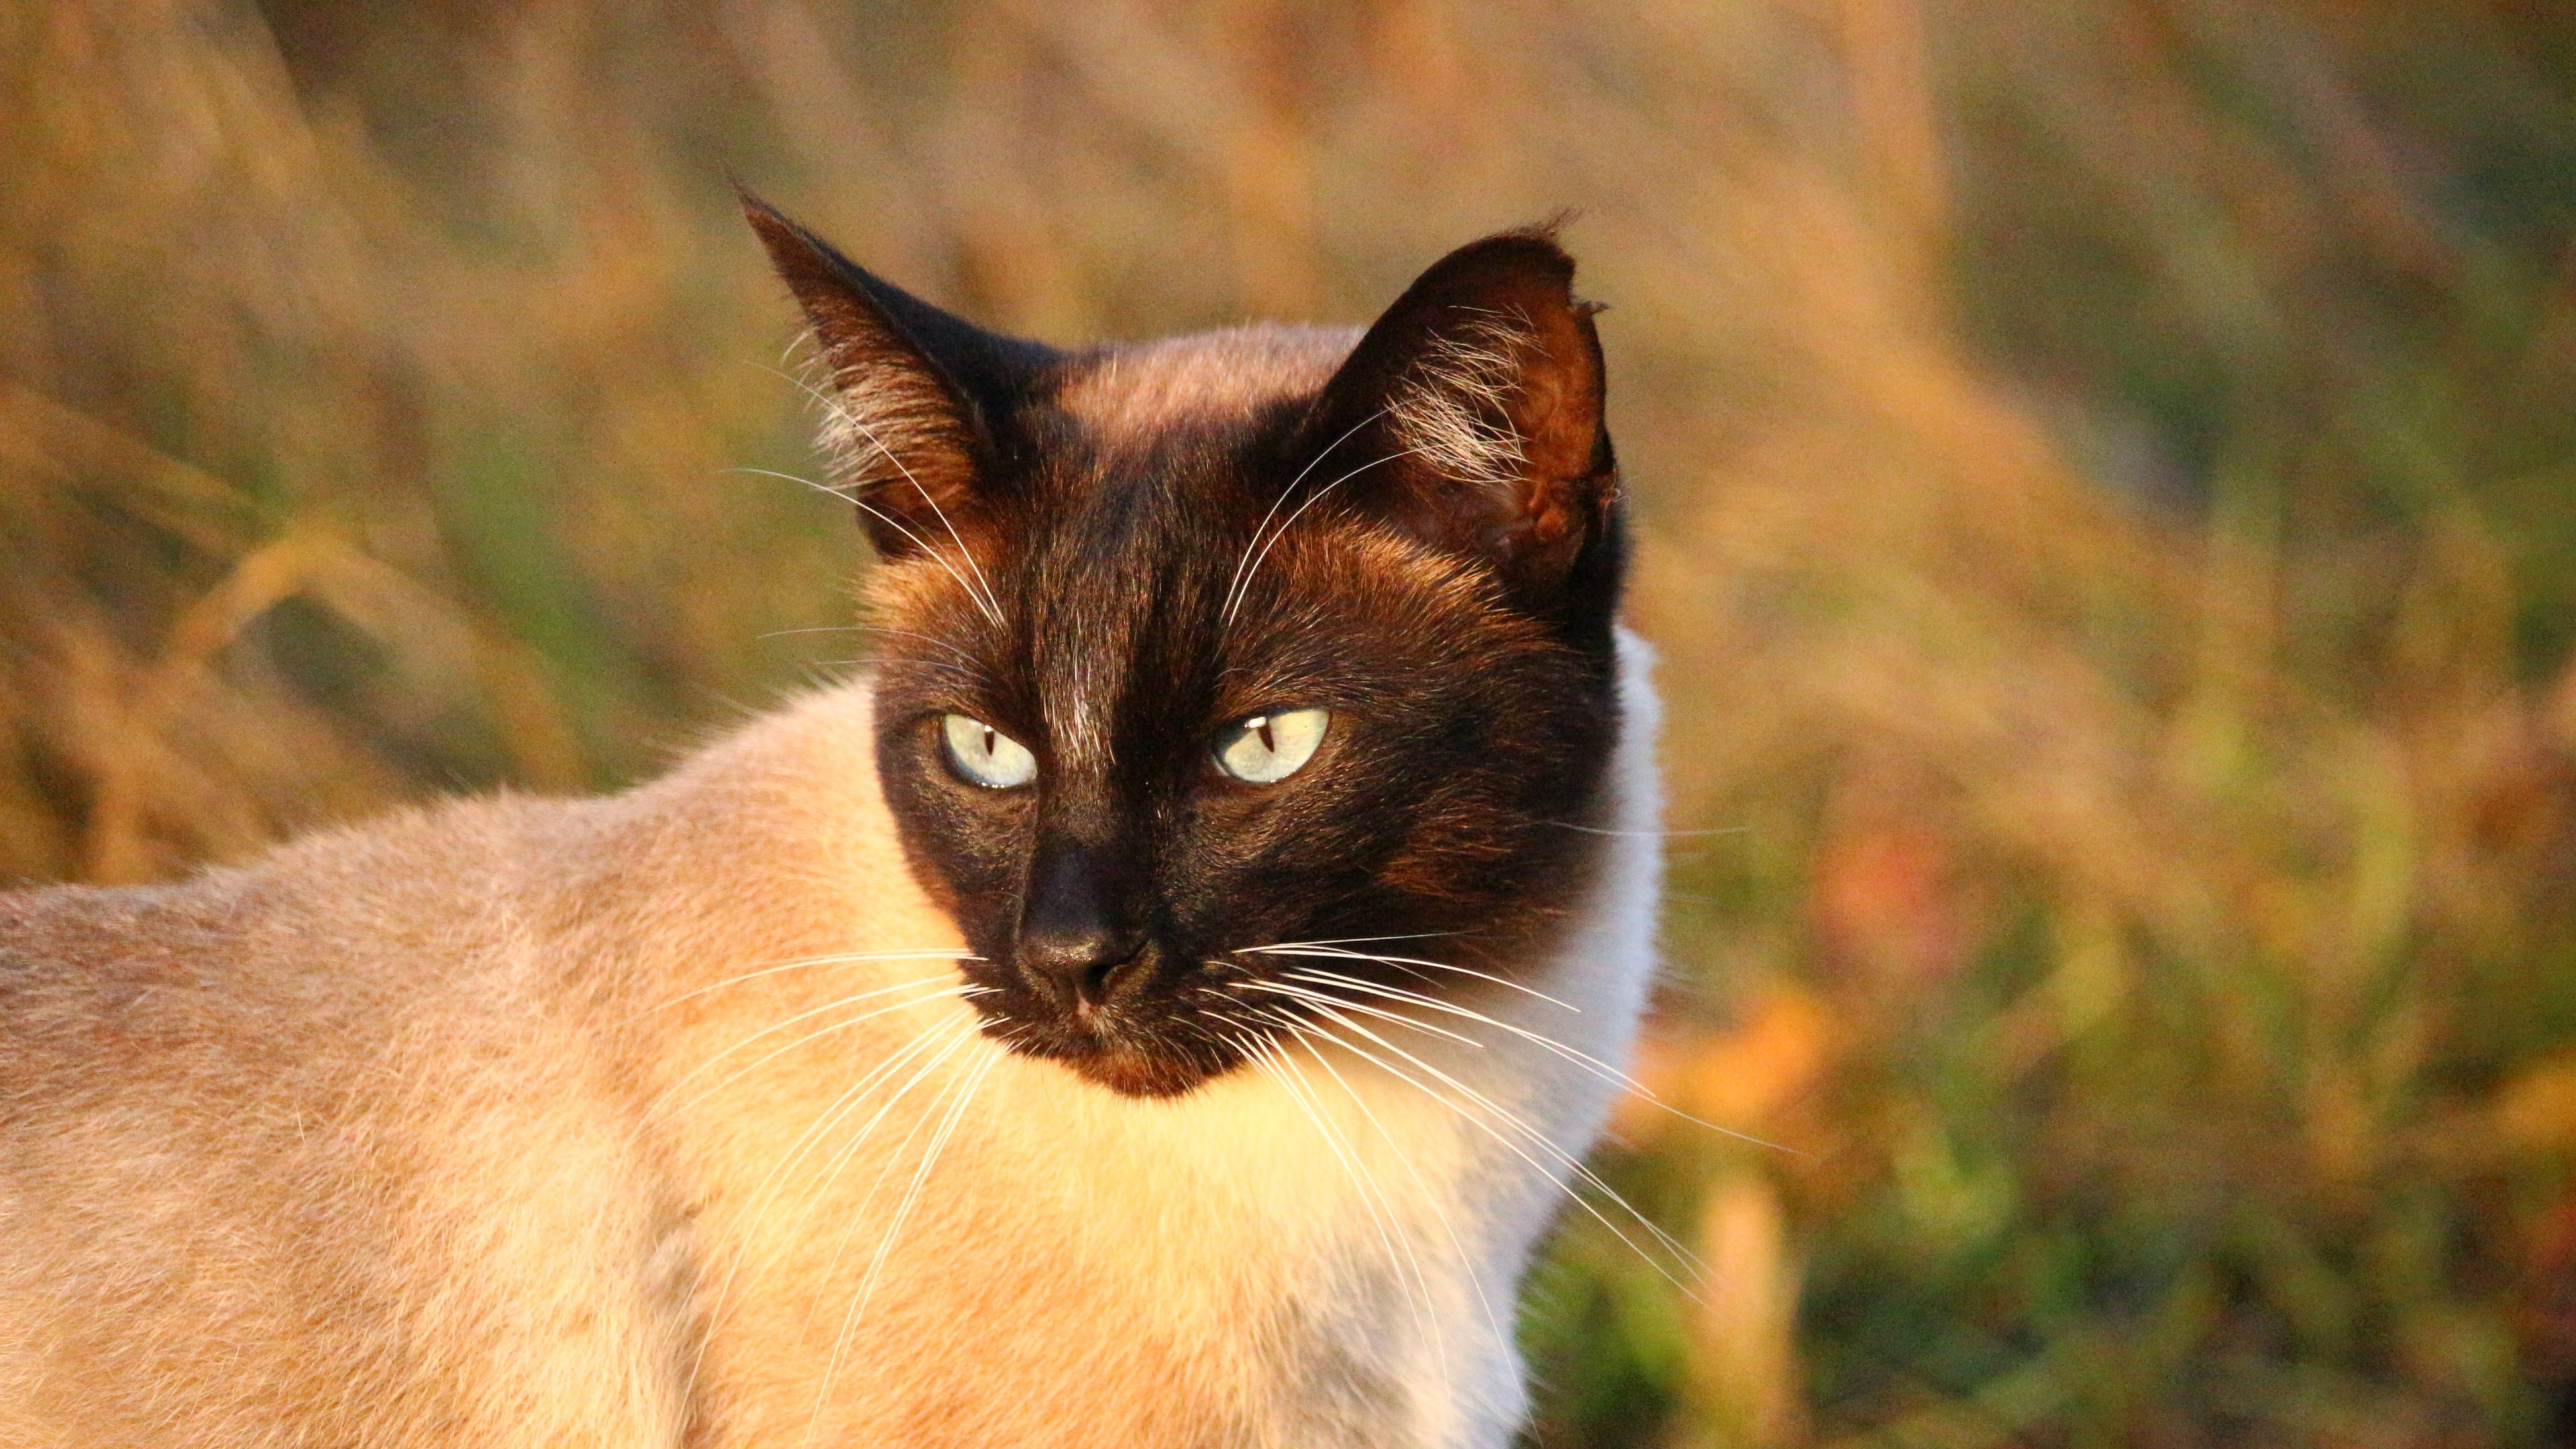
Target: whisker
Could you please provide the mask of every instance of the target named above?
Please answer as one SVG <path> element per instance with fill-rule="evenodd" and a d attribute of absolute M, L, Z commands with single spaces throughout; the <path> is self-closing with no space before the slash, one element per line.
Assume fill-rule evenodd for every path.
<path fill-rule="evenodd" d="M 745 1224 L 755 1224 L 764 1217 L 783 1189 L 786 1175 L 818 1146 L 831 1129 L 864 1104 L 868 1095 L 910 1060 L 944 1037 L 972 1033 L 973 1026 L 944 1021 L 932 1024 L 842 1092 L 790 1146 L 790 1151 L 770 1170 L 752 1196 L 752 1204 L 744 1213 Z M 749 1235 L 731 1256 L 704 1323 L 686 1387 L 693 1388 L 715 1328 L 731 1310 L 733 1285 L 744 1278 L 743 1268 L 751 1250 Z M 792 1244 L 785 1238 L 747 1278 L 754 1282 L 774 1268 Z M 810 1215 L 817 1194 L 808 1194 L 803 1210 Z M 861 1141 L 869 1129 L 861 1128 Z"/>
<path fill-rule="evenodd" d="M 870 623 L 859 623 L 829 626 L 814 626 L 769 631 L 758 636 L 763 639 L 825 633 L 858 632 L 913 639 L 947 651 L 971 666 L 978 662 L 972 654 L 954 642 L 926 632 Z"/>
<path fill-rule="evenodd" d="M 1289 986 L 1270 981 L 1255 980 L 1244 983 L 1246 988 L 1266 990 L 1298 1000 L 1356 1011 L 1428 1034 L 1440 1036 L 1472 1048 L 1484 1049 L 1486 1044 L 1458 1032 L 1364 1003 L 1356 1002 L 1305 987 Z"/>
<path fill-rule="evenodd" d="M 991 674 L 983 669 L 940 660 L 922 659 L 902 660 L 904 668 L 941 671 L 963 680 L 971 686 L 982 685 L 990 680 Z M 881 655 L 847 659 L 812 661 L 816 668 L 832 668 L 882 665 L 886 662 Z"/>
<path fill-rule="evenodd" d="M 1570 1174 L 1614 1202 L 1672 1254 L 1699 1274 L 1706 1268 L 1690 1250 L 1639 1211 L 1602 1178 L 1523 1119 L 1452 1076 L 1333 1009 L 1326 1007 L 1322 1013 L 1340 1026 L 1367 1038 L 1457 1091 L 1466 1100 L 1483 1108 L 1562 1164 Z M 1376 1065 L 1444 1103 L 1563 1188 L 1564 1182 L 1491 1124 L 1464 1109 L 1386 1061 L 1331 1032 L 1309 1025 L 1304 1028 Z M 1696 1303 L 1697 1295 L 1582 1196 L 1570 1191 L 1568 1195 Z"/>
<path fill-rule="evenodd" d="M 770 1052 L 672 1110 L 685 1111 L 788 1052 L 827 1036 L 883 1015 L 928 1004 L 946 997 L 966 998 L 991 993 L 991 988 L 958 985 L 945 987 L 908 1000 L 896 1002 L 816 1030 Z M 798 1013 L 754 1033 L 713 1056 L 662 1090 L 664 1098 L 735 1052 L 792 1024 L 898 988 L 886 988 L 875 992 L 861 993 Z M 646 1110 L 647 1120 L 662 1110 L 658 1103 Z"/>
<path fill-rule="evenodd" d="M 1380 935 L 1278 942 L 1269 943 L 1265 946 L 1240 948 L 1246 950 L 1356 945 L 1391 941 L 1465 936 L 1473 932 L 1457 930 Z"/>
<path fill-rule="evenodd" d="M 764 1187 L 776 1182 L 782 1190 L 785 1172 L 811 1153 L 831 1130 L 857 1111 L 872 1090 L 935 1042 L 974 1033 L 975 1024 L 943 1021 L 915 1035 L 905 1047 L 876 1065 L 836 1099 L 833 1105 L 791 1147 L 789 1155 L 764 1180 Z M 872 1118 L 845 1147 L 855 1147 L 863 1141 L 877 1119 Z M 804 1211 L 810 1214 L 816 1197 L 810 1192 L 804 1200 Z"/>
<path fill-rule="evenodd" d="M 978 1033 L 971 1023 L 955 1031 L 938 1053 L 914 1072 L 826 1162 L 818 1185 L 805 1201 L 808 1213 L 902 1099 L 934 1072 Z M 850 1233 L 864 1216 L 864 1210 L 873 1200 L 894 1160 L 920 1131 L 919 1119 L 883 1165 L 851 1218 L 825 1267 L 824 1278 L 838 1265 Z M 933 1098 L 934 1107 L 952 1084 L 944 1084 Z"/>
<path fill-rule="evenodd" d="M 1700 829 L 1632 830 L 1595 827 L 1572 822 L 1547 819 L 1538 823 L 1581 833 L 1609 837 L 1640 838 L 1677 838 L 1727 835 L 1749 833 L 1755 828 L 1750 825 Z"/>
<path fill-rule="evenodd" d="M 817 492 L 848 501 L 848 495 L 840 488 L 798 475 L 775 470 L 745 465 L 727 467 L 718 471 L 725 473 L 763 476 L 796 483 Z"/>
<path fill-rule="evenodd" d="M 1450 1015 L 1478 1021 L 1516 1035 L 1580 1067 L 1595 1076 L 1684 1121 L 1751 1145 L 1799 1156 L 1808 1155 L 1792 1148 L 1711 1123 L 1666 1103 L 1648 1087 L 1629 1074 L 1585 1052 L 1540 1033 L 1494 1017 L 1427 996 L 1326 971 L 1310 970 L 1284 973 L 1294 979 L 1329 983 L 1392 999 L 1412 1002 Z"/>
<path fill-rule="evenodd" d="M 992 623 L 998 628 L 1004 624 L 997 607 L 983 600 L 966 578 L 947 560 L 946 556 L 894 517 L 862 499 L 850 496 L 849 501 L 863 511 L 892 527 L 912 541 L 928 556 L 935 560 L 954 579 Z"/>
<path fill-rule="evenodd" d="M 863 1143 L 902 1100 L 975 1036 L 973 1029 L 957 1031 L 935 1055 L 925 1062 L 889 1097 L 851 1139 L 835 1152 L 808 1204 L 825 1195 Z M 886 1157 L 864 1195 L 859 1199 L 816 1281 L 828 1282 L 837 1268 L 851 1239 L 895 1163 L 919 1134 L 928 1116 L 925 1112 Z M 805 1443 L 809 1441 L 829 1400 L 829 1386 L 855 1318 L 856 1300 L 845 1315 L 808 1421 Z M 947 1083 L 933 1096 L 929 1111 L 935 1111 L 953 1083 Z"/>
<path fill-rule="evenodd" d="M 1003 622 L 996 606 L 988 601 L 948 559 L 945 553 L 898 519 L 848 491 L 775 470 L 739 465 L 721 471 L 771 477 L 798 483 L 851 504 L 895 530 L 948 572 L 987 618 L 999 628 Z M 967 560 L 971 568 L 973 561 L 970 555 Z"/>
<path fill-rule="evenodd" d="M 816 957 L 771 964 L 685 992 L 626 1019 L 631 1022 L 723 988 L 777 973 L 826 965 L 893 960 L 926 959 L 947 959 L 959 961 L 981 961 L 981 957 L 943 948 L 919 950 L 848 953 Z M 948 980 L 947 973 L 883 988 L 887 991 L 903 989 L 903 985 L 920 985 Z"/>
<path fill-rule="evenodd" d="M 1412 1255 L 1410 1242 L 1396 1225 L 1394 1209 L 1347 1141 L 1333 1128 L 1302 1076 L 1293 1072 L 1291 1063 L 1258 1043 L 1253 1059 L 1302 1110 L 1358 1190 L 1391 1267 L 1401 1269 L 1396 1245 L 1403 1240 L 1407 1256 Z M 1416 1310 L 1417 1322 L 1436 1345 L 1440 1343 L 1429 1287 L 1417 1257 L 1411 1263 L 1420 1298 Z"/>
<path fill-rule="evenodd" d="M 959 576 L 960 582 L 998 628 L 1004 622 L 998 602 L 971 551 L 932 493 L 918 479 L 895 451 L 886 445 L 866 423 L 841 400 L 824 393 L 802 378 L 793 377 L 774 369 L 766 369 L 791 382 L 841 422 L 857 432 L 889 462 L 914 486 L 952 537 L 961 556 L 982 586 L 980 594 Z"/>
<path fill-rule="evenodd" d="M 809 1438 L 825 1404 L 852 1331 L 870 1299 L 878 1277 L 929 1176 L 969 1102 L 974 1097 L 1000 1055 L 996 1053 L 980 1059 L 961 1081 L 954 1099 L 926 1147 L 908 1189 L 888 1225 L 858 1291 L 845 1315 L 817 1392 L 817 1402 L 807 1430 Z"/>
<path fill-rule="evenodd" d="M 1310 968 L 1282 973 L 1290 979 L 1357 990 L 1381 997 L 1422 1005 L 1442 1013 L 1490 1025 L 1522 1037 L 1596 1073 L 1609 1083 L 1633 1091 L 1645 1090 L 1633 1078 L 1597 1058 L 1538 1033 L 1472 1009 L 1445 1002 L 1426 995 L 1325 970 Z"/>
<path fill-rule="evenodd" d="M 1490 1300 L 1439 1193 L 1433 1191 L 1396 1138 L 1362 1096 L 1309 1038 L 1297 1033 L 1296 1038 L 1314 1062 L 1332 1078 L 1386 1144 L 1392 1156 L 1405 1171 L 1439 1223 L 1452 1248 L 1459 1273 L 1467 1280 L 1490 1330 L 1499 1342 L 1509 1341 Z M 1445 1349 L 1441 1351 L 1444 1378 L 1449 1367 Z"/>
<path fill-rule="evenodd" d="M 1549 994 L 1497 974 L 1422 958 L 1391 956 L 1335 948 L 1322 943 L 1285 943 L 1272 946 L 1237 948 L 1246 953 L 1373 961 L 1390 965 L 1441 969 L 1498 984 L 1576 1014 L 1582 1014 L 1580 1008 Z"/>
<path fill-rule="evenodd" d="M 1392 408 L 1390 403 L 1356 423 L 1309 460 L 1274 500 L 1257 526 L 1239 558 L 1225 598 L 1224 619 L 1229 625 L 1234 617 L 1238 589 L 1245 583 L 1245 568 L 1255 546 L 1259 544 L 1273 517 L 1317 466 L 1338 447 L 1363 428 L 1383 417 Z"/>
<path fill-rule="evenodd" d="M 1420 446 L 1402 450 L 1361 465 L 1315 491 L 1274 530 L 1244 576 L 1243 586 L 1225 615 L 1224 628 L 1230 628 L 1253 581 L 1269 553 L 1306 511 L 1336 488 L 1369 469 L 1424 451 Z"/>

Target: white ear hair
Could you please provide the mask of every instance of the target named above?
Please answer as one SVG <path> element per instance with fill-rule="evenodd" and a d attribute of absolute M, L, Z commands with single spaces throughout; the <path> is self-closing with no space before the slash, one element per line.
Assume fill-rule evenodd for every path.
<path fill-rule="evenodd" d="M 1489 487 L 1508 486 L 1523 477 L 1529 465 L 1524 442 L 1508 425 L 1508 401 L 1522 387 L 1526 354 L 1535 342 L 1527 322 L 1518 318 L 1490 312 L 1440 336 L 1413 362 L 1388 412 L 1395 434 L 1433 470 L 1462 482 Z"/>
<path fill-rule="evenodd" d="M 855 500 L 885 485 L 904 483 L 910 479 L 907 460 L 937 445 L 950 429 L 953 406 L 935 382 L 906 367 L 856 361 L 832 369 L 826 350 L 810 331 L 806 335 L 808 358 L 800 380 L 822 413 L 817 439 L 828 459 L 832 490 Z"/>

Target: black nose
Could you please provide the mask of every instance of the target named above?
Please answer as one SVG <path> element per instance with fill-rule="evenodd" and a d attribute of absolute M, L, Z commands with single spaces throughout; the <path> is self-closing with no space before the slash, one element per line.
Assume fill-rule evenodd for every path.
<path fill-rule="evenodd" d="M 1067 1009 L 1092 1008 L 1105 1003 L 1135 975 L 1140 962 L 1142 939 L 1132 933 L 1117 934 L 1022 935 L 1018 952 L 1019 968 L 1025 977 L 1047 989 Z"/>
<path fill-rule="evenodd" d="M 1050 993 L 1067 1011 L 1100 1006 L 1140 975 L 1144 937 L 1127 906 L 1121 863 L 1114 853 L 1095 847 L 1057 845 L 1041 849 L 1033 861 L 1015 948 L 1015 964 L 1024 979 Z"/>

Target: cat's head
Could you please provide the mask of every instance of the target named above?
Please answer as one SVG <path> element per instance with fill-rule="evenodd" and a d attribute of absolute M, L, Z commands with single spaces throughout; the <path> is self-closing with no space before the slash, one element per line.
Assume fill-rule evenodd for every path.
<path fill-rule="evenodd" d="M 1467 245 L 1432 266 L 1366 331 L 1260 328 L 1066 352 L 984 331 L 876 279 L 764 204 L 746 211 L 813 326 L 833 485 L 855 501 L 883 565 L 872 575 L 878 768 L 913 870 L 981 958 L 962 963 L 989 1033 L 1128 1094 L 1173 1095 L 1232 1068 L 1295 1025 L 1330 1035 L 1413 992 L 1439 999 L 1511 973 L 1584 892 L 1616 723 L 1612 624 L 1625 549 L 1592 307 L 1572 297 L 1573 263 L 1546 231 L 1509 232 Z"/>

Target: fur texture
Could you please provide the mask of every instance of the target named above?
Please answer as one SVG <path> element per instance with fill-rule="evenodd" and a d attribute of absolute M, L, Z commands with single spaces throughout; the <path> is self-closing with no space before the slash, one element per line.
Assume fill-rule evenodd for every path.
<path fill-rule="evenodd" d="M 1507 487 L 1522 475 L 1528 464 L 1519 436 L 1502 422 L 1524 370 L 1522 354 L 1529 344 L 1529 328 L 1497 315 L 1476 320 L 1439 339 L 1422 354 L 1411 377 L 1391 404 L 1392 430 L 1441 474 L 1466 484 L 1494 488 Z"/>
<path fill-rule="evenodd" d="M 752 217 L 805 309 L 830 374 L 825 441 L 885 560 L 868 593 L 886 640 L 875 675 L 798 700 L 646 787 L 608 799 L 463 801 L 297 842 L 259 862 L 164 887 L 0 894 L 0 1445 L 658 1445 L 1409 1446 L 1496 1449 L 1525 1407 L 1510 1335 L 1516 1283 L 1604 1116 L 1650 973 L 1659 861 L 1646 653 L 1613 625 L 1623 548 L 1595 337 L 1552 238 L 1510 233 L 1453 253 L 1363 334 L 1263 327 L 1073 355 L 982 332 L 878 281 L 756 203 Z M 1332 731 L 1303 773 L 1258 788 L 1218 773 L 1208 744 L 1234 720 L 1326 707 Z M 1026 743 L 1035 773 L 1011 789 L 978 786 L 939 752 L 955 715 Z"/>
<path fill-rule="evenodd" d="M 260 864 L 171 887 L 8 896 L 0 908 L 0 1436 L 12 1445 L 823 1444 L 1145 1446 L 1502 1445 L 1524 1408 L 1509 1331 L 1517 1281 L 1567 1172 L 1598 1130 L 1611 1088 L 1595 1074 L 1508 1032 L 1402 1041 L 1416 1082 L 1330 1047 L 1282 1075 L 1237 1071 L 1173 1101 L 1127 1099 L 986 1039 L 946 985 L 956 928 L 913 884 L 873 777 L 866 687 L 820 693 L 633 795 L 594 802 L 472 801 L 302 842 Z M 1617 1065 L 1651 968 L 1658 823 L 1643 650 L 1629 646 L 1610 841 L 1575 927 L 1524 979 L 1579 1013 L 1497 985 L 1459 1002 Z M 827 1141 L 808 1134 L 849 1089 L 912 1049 Z M 898 1228 L 896 1212 L 940 1123 L 952 1128 Z M 912 1083 L 855 1153 L 833 1159 L 903 1081 Z"/>

